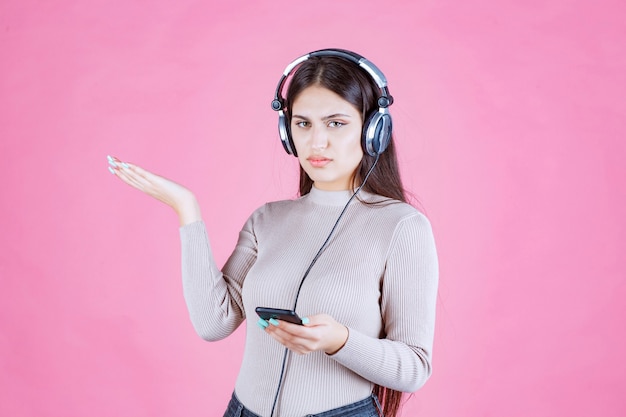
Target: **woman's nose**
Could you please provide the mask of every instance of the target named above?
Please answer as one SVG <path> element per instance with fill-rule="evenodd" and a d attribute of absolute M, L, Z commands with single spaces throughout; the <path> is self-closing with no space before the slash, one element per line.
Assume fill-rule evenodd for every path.
<path fill-rule="evenodd" d="M 325 149 L 328 145 L 328 138 L 327 133 L 323 127 L 313 127 L 311 146 L 314 150 L 321 150 Z"/>

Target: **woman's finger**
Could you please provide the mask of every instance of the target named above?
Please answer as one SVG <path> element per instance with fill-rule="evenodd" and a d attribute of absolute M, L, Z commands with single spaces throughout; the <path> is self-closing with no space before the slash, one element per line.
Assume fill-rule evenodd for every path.
<path fill-rule="evenodd" d="M 142 191 L 152 195 L 158 192 L 160 188 L 163 188 L 165 180 L 161 177 L 150 172 L 136 165 L 127 162 L 123 162 L 117 158 L 113 157 L 108 157 L 109 163 L 114 174 L 115 174 L 126 183 Z"/>
<path fill-rule="evenodd" d="M 322 350 L 329 354 L 333 354 L 343 347 L 349 335 L 349 330 L 326 313 L 309 317 L 309 324 L 302 326 L 280 321 L 276 321 L 269 326 L 266 331 L 281 344 L 296 352 L 305 354 L 313 351 Z"/>
<path fill-rule="evenodd" d="M 128 184 L 144 192 L 148 191 L 150 187 L 150 183 L 143 178 L 135 174 L 128 168 L 122 168 L 118 167 L 114 169 L 115 174 L 123 181 Z"/>
<path fill-rule="evenodd" d="M 146 170 L 134 164 L 122 161 L 115 157 L 108 156 L 109 170 L 124 182 L 129 185 L 162 202 L 173 208 L 178 215 L 181 225 L 187 224 L 201 219 L 201 215 L 200 208 L 195 197 L 192 192 L 183 186 L 175 182 Z"/>
<path fill-rule="evenodd" d="M 277 320 L 278 324 L 271 323 L 266 330 L 275 340 L 291 350 L 301 354 L 305 354 L 319 349 L 320 343 L 320 337 L 316 329 L 311 328 L 307 329 L 305 327 Z"/>

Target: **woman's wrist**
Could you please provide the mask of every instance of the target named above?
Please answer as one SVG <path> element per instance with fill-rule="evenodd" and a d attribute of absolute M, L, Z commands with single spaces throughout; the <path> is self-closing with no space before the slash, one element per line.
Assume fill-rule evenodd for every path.
<path fill-rule="evenodd" d="M 325 353 L 332 356 L 338 352 L 344 347 L 347 342 L 349 335 L 349 331 L 347 327 L 343 325 L 340 325 L 340 329 L 336 341 L 333 346 L 326 350 Z"/>
<path fill-rule="evenodd" d="M 194 222 L 202 220 L 201 212 L 199 204 L 193 193 L 187 190 L 185 194 L 177 203 L 174 208 L 177 213 L 179 218 L 179 222 L 180 226 L 188 225 Z"/>

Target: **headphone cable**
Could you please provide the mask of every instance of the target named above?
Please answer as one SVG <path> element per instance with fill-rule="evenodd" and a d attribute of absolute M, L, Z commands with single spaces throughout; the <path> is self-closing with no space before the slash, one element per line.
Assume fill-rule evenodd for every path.
<path fill-rule="evenodd" d="M 295 299 L 293 309 L 291 310 L 295 311 L 298 303 L 300 293 L 304 282 L 314 265 L 317 261 L 328 244 L 339 223 L 353 199 L 354 199 L 366 183 L 370 175 L 377 164 L 380 156 L 378 153 L 374 162 L 366 174 L 362 183 L 354 192 L 345 205 L 324 242 L 318 250 L 316 254 L 306 270 L 299 284 Z M 274 399 L 271 411 L 270 417 L 273 417 L 279 394 L 281 390 L 286 366 L 286 362 L 289 351 L 289 349 L 285 347 L 281 368 L 278 386 Z"/>

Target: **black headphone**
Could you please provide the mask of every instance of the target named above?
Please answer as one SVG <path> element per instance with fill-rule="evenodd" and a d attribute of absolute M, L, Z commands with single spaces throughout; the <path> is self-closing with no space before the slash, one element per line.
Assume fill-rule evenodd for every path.
<path fill-rule="evenodd" d="M 282 90 L 287 79 L 291 72 L 303 62 L 312 57 L 333 56 L 343 58 L 354 63 L 364 70 L 376 83 L 382 92 L 377 101 L 379 107 L 378 111 L 373 113 L 363 125 L 362 142 L 363 151 L 372 156 L 380 155 L 387 147 L 391 139 L 392 127 L 392 120 L 388 108 L 393 102 L 393 97 L 388 93 L 387 81 L 383 73 L 372 63 L 363 57 L 351 51 L 339 49 L 324 49 L 308 53 L 298 58 L 289 64 L 284 71 L 276 89 L 275 97 L 271 104 L 273 110 L 277 111 L 279 115 L 278 126 L 280 138 L 285 151 L 291 155 L 298 156 L 290 132 L 289 122 L 285 114 L 285 101 L 282 95 Z"/>

